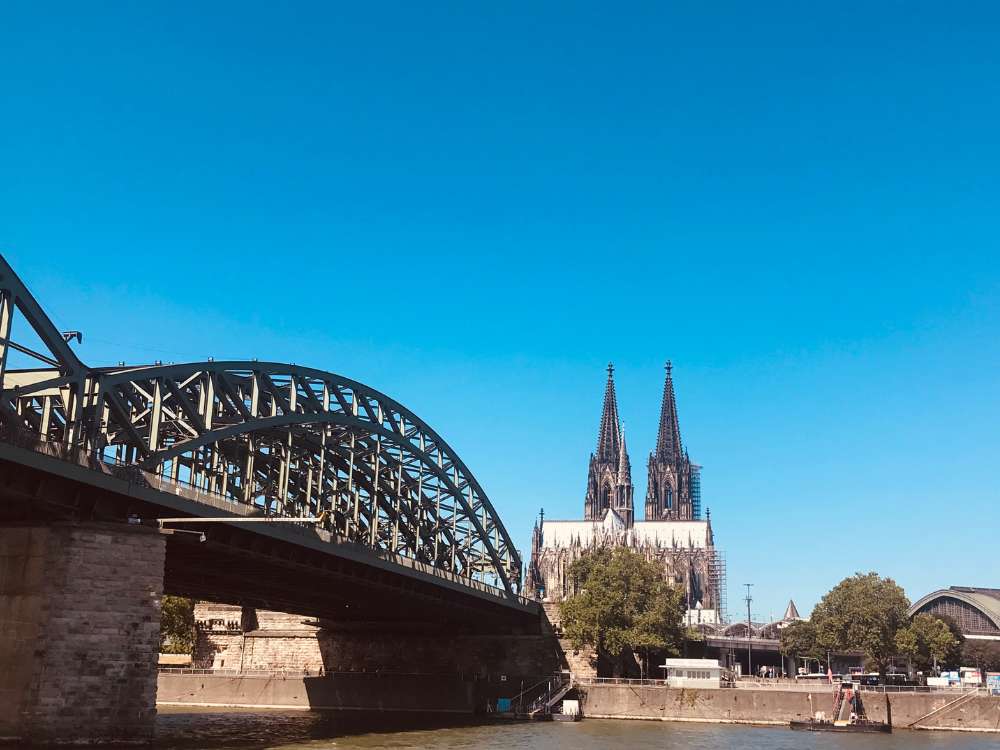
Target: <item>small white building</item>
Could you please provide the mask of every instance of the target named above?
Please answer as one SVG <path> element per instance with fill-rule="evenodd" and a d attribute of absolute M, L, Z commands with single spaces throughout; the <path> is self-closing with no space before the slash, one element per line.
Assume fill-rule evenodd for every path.
<path fill-rule="evenodd" d="M 665 676 L 669 687 L 708 688 L 720 688 L 721 668 L 717 660 L 705 659 L 668 658 L 660 668 L 665 670 Z"/>

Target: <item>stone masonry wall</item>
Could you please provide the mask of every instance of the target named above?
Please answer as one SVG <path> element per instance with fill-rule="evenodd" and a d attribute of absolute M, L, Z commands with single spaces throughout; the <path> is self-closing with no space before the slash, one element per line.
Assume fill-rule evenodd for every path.
<path fill-rule="evenodd" d="M 192 667 L 202 669 L 216 669 L 239 670 L 242 664 L 244 635 L 245 615 L 243 607 L 207 602 L 196 602 L 194 607 L 195 631 L 195 642 L 192 655 Z"/>
<path fill-rule="evenodd" d="M 319 672 L 323 665 L 317 638 L 318 626 L 308 617 L 292 614 L 198 601 L 195 606 L 196 638 L 192 661 L 194 667 L 204 669 L 249 671 L 254 670 Z"/>
<path fill-rule="evenodd" d="M 198 629 L 192 665 L 201 668 L 251 671 L 300 671 L 312 674 L 340 672 L 360 672 L 531 676 L 552 673 L 567 665 L 559 642 L 546 622 L 540 635 L 456 635 L 437 632 L 409 632 L 377 623 L 345 625 L 324 621 L 318 622 L 306 616 L 199 602 L 194 610 Z M 230 625 L 241 621 L 248 629 L 235 632 Z"/>
<path fill-rule="evenodd" d="M 46 600 L 44 586 L 46 555 L 50 542 L 49 529 L 6 529 L 0 529 L 0 664 L 4 665 L 0 678 L 0 738 L 20 736 L 22 715 L 30 696 L 35 651 L 38 647 L 39 630 L 42 625 Z"/>
<path fill-rule="evenodd" d="M 244 670 L 286 670 L 317 674 L 325 670 L 319 644 L 315 633 L 301 634 L 285 634 L 280 630 L 275 636 L 260 630 L 246 636 L 244 650 Z"/>
<path fill-rule="evenodd" d="M 195 643 L 192 660 L 192 667 L 200 669 L 240 669 L 242 664 L 244 636 L 240 633 L 228 633 L 214 632 L 196 629 Z"/>
<path fill-rule="evenodd" d="M 58 525 L 0 527 L 0 664 L 0 736 L 40 742 L 145 741 L 152 737 L 155 708 L 160 616 L 165 550 L 164 537 L 152 529 L 117 524 Z"/>
<path fill-rule="evenodd" d="M 561 665 L 561 655 L 557 641 L 548 635 L 505 635 L 489 636 L 395 633 L 391 631 L 380 632 L 376 626 L 367 632 L 326 630 L 319 633 L 319 642 L 325 671 L 378 671 L 434 673 L 439 674 L 460 673 L 472 675 L 506 674 L 511 675 L 543 675 L 558 671 Z"/>
<path fill-rule="evenodd" d="M 301 615 L 258 609 L 254 610 L 257 630 L 275 631 L 279 630 L 300 631 L 306 633 L 316 633 L 320 627 L 315 619 Z"/>
<path fill-rule="evenodd" d="M 296 633 L 292 631 L 256 631 L 246 634 L 243 643 L 242 667 L 244 671 L 265 670 L 303 671 L 313 674 L 340 672 L 365 672 L 486 675 L 492 674 L 529 675 L 550 674 L 560 668 L 560 656 L 556 639 L 539 636 L 444 636 L 381 631 L 375 625 L 367 632 L 324 629 L 316 633 Z"/>
<path fill-rule="evenodd" d="M 544 632 L 553 634 L 557 638 L 566 666 L 576 678 L 584 678 L 597 677 L 599 659 L 596 650 L 592 647 L 586 647 L 579 649 L 574 649 L 570 640 L 562 637 L 560 602 L 547 601 L 542 603 L 545 618 L 543 622 L 543 628 Z"/>

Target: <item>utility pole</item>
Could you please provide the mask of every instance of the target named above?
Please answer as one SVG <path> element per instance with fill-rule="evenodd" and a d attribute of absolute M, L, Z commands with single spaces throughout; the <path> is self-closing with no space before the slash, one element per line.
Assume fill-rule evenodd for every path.
<path fill-rule="evenodd" d="M 752 598 L 750 590 L 754 584 L 750 583 L 746 583 L 747 594 L 745 599 L 747 606 L 747 617 L 748 659 L 748 677 L 752 674 L 752 638 L 751 607 Z"/>

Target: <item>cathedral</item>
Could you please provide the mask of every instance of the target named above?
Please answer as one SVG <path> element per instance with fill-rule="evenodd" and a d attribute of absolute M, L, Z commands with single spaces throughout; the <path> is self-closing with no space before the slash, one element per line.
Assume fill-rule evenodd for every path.
<path fill-rule="evenodd" d="M 709 512 L 703 520 L 700 505 L 700 467 L 692 462 L 682 445 L 671 366 L 668 361 L 660 412 L 657 440 L 647 462 L 648 481 L 643 520 L 635 520 L 631 466 L 616 398 L 613 367 L 609 365 L 596 450 L 590 457 L 583 520 L 550 520 L 542 513 L 533 530 L 531 557 L 526 580 L 527 593 L 544 602 L 558 602 L 576 592 L 568 572 L 571 564 L 589 551 L 608 546 L 627 546 L 662 566 L 665 579 L 685 589 L 689 625 L 721 623 L 724 616 L 724 563 L 715 545 Z"/>

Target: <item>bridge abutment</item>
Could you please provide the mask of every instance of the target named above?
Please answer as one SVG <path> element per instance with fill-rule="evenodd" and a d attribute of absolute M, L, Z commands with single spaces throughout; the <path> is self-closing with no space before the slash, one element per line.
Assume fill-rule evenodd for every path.
<path fill-rule="evenodd" d="M 165 553 L 165 538 L 154 530 L 137 526 L 92 523 L 0 526 L 0 696 L 0 737 L 40 743 L 141 742 L 151 741 L 154 729 L 158 650 Z"/>
<path fill-rule="evenodd" d="M 197 635 L 192 666 L 203 669 L 220 669 L 250 672 L 276 670 L 312 674 L 354 673 L 463 675 L 472 676 L 502 675 L 532 677 L 551 674 L 564 666 L 558 638 L 539 626 L 522 633 L 473 633 L 429 623 L 374 622 L 339 622 L 313 619 L 305 616 L 200 602 L 196 607 Z"/>

